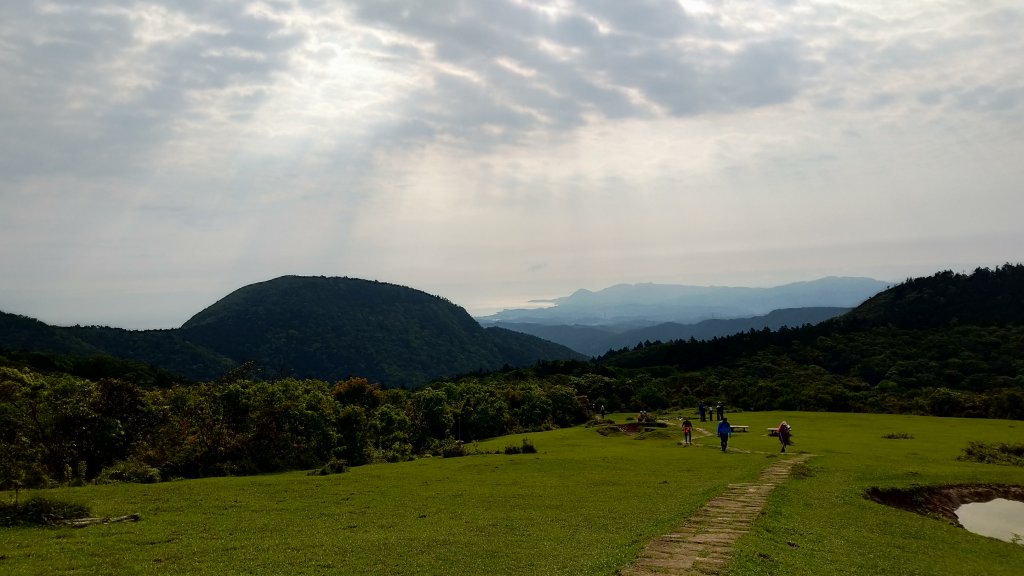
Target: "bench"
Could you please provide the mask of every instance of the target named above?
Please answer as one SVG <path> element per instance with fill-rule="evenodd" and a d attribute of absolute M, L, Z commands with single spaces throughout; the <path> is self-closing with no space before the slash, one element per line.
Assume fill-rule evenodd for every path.
<path fill-rule="evenodd" d="M 748 430 L 749 426 L 745 425 L 732 425 L 731 427 L 734 432 L 748 432 Z"/>
<path fill-rule="evenodd" d="M 768 435 L 772 437 L 777 437 L 778 435 L 779 428 L 777 427 L 771 427 L 767 428 Z M 790 427 L 790 431 L 792 432 L 792 427 Z"/>

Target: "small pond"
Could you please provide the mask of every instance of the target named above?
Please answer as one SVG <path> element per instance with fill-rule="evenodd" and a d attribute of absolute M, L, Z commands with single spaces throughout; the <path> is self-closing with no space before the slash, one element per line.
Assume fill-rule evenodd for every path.
<path fill-rule="evenodd" d="M 986 502 L 974 502 L 961 505 L 955 511 L 959 523 L 966 529 L 974 533 L 1024 545 L 1024 502 L 1015 501 L 1002 498 L 997 498 Z"/>

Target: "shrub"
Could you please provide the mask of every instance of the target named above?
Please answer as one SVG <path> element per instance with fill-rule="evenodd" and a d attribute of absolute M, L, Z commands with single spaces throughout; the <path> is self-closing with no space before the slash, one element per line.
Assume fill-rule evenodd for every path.
<path fill-rule="evenodd" d="M 412 460 L 412 445 L 401 442 L 394 442 L 388 447 L 375 451 L 374 461 L 379 462 L 395 463 Z"/>
<path fill-rule="evenodd" d="M 348 466 L 346 461 L 342 459 L 333 458 L 319 469 L 308 473 L 308 475 L 315 475 L 324 476 L 334 474 L 344 473 L 348 471 Z"/>
<path fill-rule="evenodd" d="M 504 447 L 504 454 L 508 455 L 517 454 L 536 453 L 537 451 L 534 445 L 527 438 L 523 438 L 521 446 L 511 445 Z"/>
<path fill-rule="evenodd" d="M 904 433 L 889 433 L 882 436 L 883 439 L 914 439 L 914 436 L 912 434 Z"/>
<path fill-rule="evenodd" d="M 1019 466 L 1024 467 L 1024 444 L 990 443 L 971 441 L 957 459 L 962 461 Z"/>
<path fill-rule="evenodd" d="M 161 476 L 159 470 L 140 461 L 136 460 L 120 461 L 104 469 L 94 481 L 99 484 L 121 482 L 144 483 L 156 483 L 161 481 Z"/>
<path fill-rule="evenodd" d="M 10 527 L 25 525 L 56 525 L 66 520 L 90 516 L 90 510 L 85 505 L 39 496 L 35 496 L 22 503 L 14 503 L 0 504 L 0 526 Z"/>
<path fill-rule="evenodd" d="M 438 442 L 436 451 L 440 453 L 444 458 L 459 457 L 466 455 L 465 447 L 463 443 L 449 436 L 443 440 Z"/>

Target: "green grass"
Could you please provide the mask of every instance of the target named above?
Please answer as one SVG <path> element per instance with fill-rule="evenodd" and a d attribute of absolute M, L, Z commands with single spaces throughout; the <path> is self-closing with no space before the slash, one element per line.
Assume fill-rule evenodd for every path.
<path fill-rule="evenodd" d="M 765 462 L 764 455 L 722 454 L 716 450 L 679 447 L 678 438 L 635 440 L 626 436 L 602 437 L 594 429 L 578 428 L 526 435 L 538 449 L 537 454 L 471 456 L 451 459 L 432 458 L 406 463 L 356 467 L 346 473 L 321 477 L 295 473 L 243 478 L 219 478 L 146 485 L 102 485 L 50 491 L 55 495 L 87 503 L 97 515 L 141 514 L 141 522 L 83 528 L 0 530 L 0 572 L 7 574 L 231 574 L 610 574 L 633 558 L 646 541 L 681 524 L 696 509 L 731 482 L 753 479 Z M 480 444 L 491 452 L 521 442 L 521 437 L 504 437 Z"/>
<path fill-rule="evenodd" d="M 970 441 L 1003 442 L 1024 437 L 1024 422 L 903 416 L 811 413 L 785 414 L 750 414 L 752 422 L 767 424 L 785 417 L 794 427 L 795 448 L 818 455 L 807 463 L 810 475 L 793 478 L 773 492 L 765 514 L 756 522 L 751 532 L 739 541 L 730 573 L 736 576 L 776 574 L 781 575 L 859 574 L 890 575 L 1024 575 L 1024 549 L 1020 546 L 975 535 L 939 519 L 891 508 L 863 498 L 866 488 L 967 483 L 1024 484 L 1024 468 L 956 461 Z"/>
<path fill-rule="evenodd" d="M 603 436 L 586 427 L 527 435 L 538 454 L 494 454 L 357 467 L 344 474 L 311 477 L 302 472 L 242 478 L 219 478 L 144 485 L 114 484 L 52 490 L 45 494 L 87 504 L 96 516 L 141 513 L 141 522 L 75 528 L 0 528 L 0 574 L 50 574 L 530 574 L 610 575 L 629 562 L 648 540 L 687 522 L 694 511 L 732 482 L 750 481 L 775 457 L 780 445 L 763 430 L 786 418 L 794 428 L 794 450 L 817 455 L 772 494 L 765 514 L 739 542 L 730 574 L 1022 574 L 1024 552 L 1020 546 L 976 536 L 939 520 L 885 507 L 863 498 L 863 491 L 872 486 L 982 482 L 1024 484 L 1023 468 L 956 461 L 968 441 L 1012 441 L 1024 436 L 1023 422 L 815 413 L 730 413 L 731 423 L 749 425 L 751 432 L 734 434 L 729 455 L 719 452 L 716 439 L 695 436 L 696 448 L 680 447 L 677 427 L 636 439 L 622 435 Z M 522 442 L 523 435 L 482 442 L 479 447 L 494 452 Z M 913 436 L 897 440 L 883 438 L 888 434 Z M 714 423 L 693 423 L 711 431 Z"/>

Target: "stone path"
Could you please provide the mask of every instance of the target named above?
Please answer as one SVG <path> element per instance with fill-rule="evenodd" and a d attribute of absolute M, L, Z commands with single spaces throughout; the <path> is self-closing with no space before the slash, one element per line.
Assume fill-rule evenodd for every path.
<path fill-rule="evenodd" d="M 783 455 L 762 471 L 756 482 L 730 484 L 722 494 L 706 503 L 686 525 L 649 543 L 634 562 L 619 572 L 623 576 L 679 576 L 686 575 L 701 576 L 722 574 L 730 558 L 733 545 L 737 539 L 748 531 L 753 521 L 763 509 L 771 491 L 788 477 L 793 465 L 811 458 L 811 454 Z"/>

